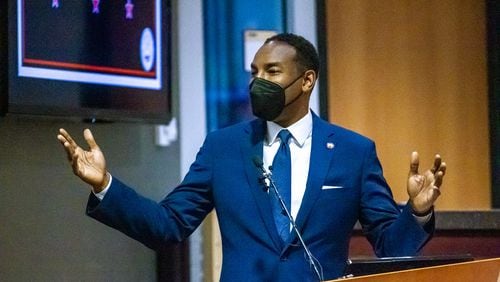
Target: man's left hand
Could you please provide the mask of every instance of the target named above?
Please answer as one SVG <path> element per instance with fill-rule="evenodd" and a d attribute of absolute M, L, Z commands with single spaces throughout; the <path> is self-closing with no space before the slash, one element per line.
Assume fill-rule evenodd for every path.
<path fill-rule="evenodd" d="M 419 165 L 419 156 L 417 152 L 413 152 L 411 156 L 410 168 L 407 186 L 407 190 L 410 198 L 409 202 L 415 214 L 420 215 L 428 214 L 431 210 L 436 200 L 441 194 L 440 189 L 446 169 L 446 164 L 441 159 L 440 155 L 436 155 L 434 161 L 433 167 L 422 174 L 418 173 Z"/>

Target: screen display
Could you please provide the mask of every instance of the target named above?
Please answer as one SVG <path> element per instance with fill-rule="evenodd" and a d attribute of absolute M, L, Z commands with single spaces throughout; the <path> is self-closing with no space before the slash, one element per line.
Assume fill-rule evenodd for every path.
<path fill-rule="evenodd" d="M 9 31 L 9 63 L 8 112 L 12 113 L 66 116 L 73 116 L 92 119 L 149 121 L 163 123 L 168 121 L 171 111 L 170 94 L 170 2 L 165 0 L 142 1 L 130 0 L 117 1 L 95 0 L 80 1 L 58 0 L 10 0 L 8 17 Z"/>

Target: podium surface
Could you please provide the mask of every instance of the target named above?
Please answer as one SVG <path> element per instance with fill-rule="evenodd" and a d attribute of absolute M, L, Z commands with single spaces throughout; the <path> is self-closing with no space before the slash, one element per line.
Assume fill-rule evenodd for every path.
<path fill-rule="evenodd" d="M 500 258 L 496 258 L 492 259 L 478 260 L 475 261 L 428 267 L 415 269 L 362 276 L 344 279 L 332 280 L 330 281 L 369 282 L 377 281 L 392 282 L 400 281 L 409 282 L 434 281 L 445 282 L 500 282 Z"/>

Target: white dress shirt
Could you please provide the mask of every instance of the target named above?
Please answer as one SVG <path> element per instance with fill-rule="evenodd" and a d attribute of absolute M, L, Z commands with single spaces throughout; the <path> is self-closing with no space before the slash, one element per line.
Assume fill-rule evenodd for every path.
<path fill-rule="evenodd" d="M 290 213 L 294 219 L 296 218 L 305 192 L 309 170 L 312 134 L 312 115 L 309 110 L 308 114 L 298 121 L 290 126 L 286 128 L 291 134 L 293 136 L 289 140 L 289 145 L 291 156 L 291 202 Z M 272 165 L 273 160 L 280 146 L 280 141 L 277 137 L 278 133 L 284 128 L 273 122 L 267 121 L 267 133 L 263 148 L 263 158 L 264 166 L 267 168 Z"/>

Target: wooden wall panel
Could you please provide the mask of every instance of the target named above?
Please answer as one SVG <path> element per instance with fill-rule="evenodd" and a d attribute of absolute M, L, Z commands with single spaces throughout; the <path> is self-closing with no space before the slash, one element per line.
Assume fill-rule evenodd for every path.
<path fill-rule="evenodd" d="M 328 102 L 330 121 L 359 132 L 375 140 L 386 177 L 398 201 L 407 201 L 406 182 L 411 151 L 417 150 L 421 157 L 421 168 L 429 168 L 435 153 L 440 153 L 448 165 L 442 197 L 438 201 L 437 208 L 443 210 L 460 210 L 491 209 L 488 116 L 486 44 L 486 18 L 484 1 L 470 0 L 419 1 L 395 0 L 364 1 L 360 0 L 326 0 Z"/>

